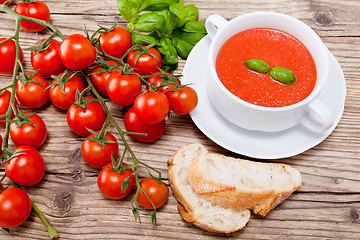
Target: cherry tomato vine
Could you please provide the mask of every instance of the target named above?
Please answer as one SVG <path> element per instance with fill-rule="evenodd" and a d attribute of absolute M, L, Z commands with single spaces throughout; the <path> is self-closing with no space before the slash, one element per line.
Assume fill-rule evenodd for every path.
<path fill-rule="evenodd" d="M 55 106 L 68 111 L 68 125 L 76 133 L 84 137 L 89 136 L 85 141 L 96 141 L 105 149 L 107 144 L 114 143 L 114 137 L 106 138 L 108 130 L 111 124 L 118 133 L 124 145 L 124 149 L 120 158 L 115 159 L 116 154 L 108 154 L 108 159 L 99 165 L 93 167 L 100 168 L 105 165 L 100 174 L 106 176 L 110 172 L 122 175 L 126 172 L 126 176 L 121 178 L 121 191 L 130 192 L 132 185 L 137 186 L 132 201 L 132 212 L 136 220 L 141 222 L 140 213 L 150 216 L 152 223 L 156 224 L 156 211 L 166 200 L 168 196 L 168 189 L 161 180 L 161 172 L 138 159 L 125 138 L 126 133 L 140 141 L 146 142 L 155 140 L 161 135 L 165 127 L 165 117 L 170 116 L 170 110 L 180 114 L 186 114 L 193 110 L 197 103 L 196 93 L 187 93 L 189 87 L 181 85 L 179 77 L 160 70 L 161 62 L 161 54 L 154 48 L 156 42 L 147 46 L 131 45 L 131 34 L 125 34 L 122 43 L 127 49 L 118 50 L 113 46 L 105 46 L 107 39 L 111 39 L 117 32 L 123 33 L 128 30 L 116 26 L 116 22 L 111 28 L 100 27 L 91 36 L 85 28 L 85 36 L 76 33 L 66 37 L 53 25 L 49 21 L 50 17 L 46 16 L 43 20 L 19 14 L 21 12 L 11 10 L 8 5 L 13 1 L 9 0 L 0 5 L 0 10 L 13 17 L 16 21 L 15 32 L 13 36 L 0 40 L 0 46 L 8 42 L 15 43 L 15 56 L 13 69 L 12 81 L 10 85 L 0 90 L 2 92 L 11 92 L 8 109 L 0 118 L 5 120 L 5 131 L 2 143 L 2 164 L 10 165 L 11 160 L 24 156 L 30 147 L 24 146 L 19 146 L 14 151 L 8 148 L 8 140 L 11 133 L 11 124 L 21 124 L 35 125 L 30 120 L 32 113 L 21 113 L 17 106 L 15 95 L 25 86 L 19 87 L 21 82 L 25 84 L 40 84 L 43 92 L 48 91 L 49 97 Z M 30 49 L 32 65 L 36 71 L 32 73 L 26 74 L 22 63 L 23 59 L 23 53 L 19 43 L 20 28 L 34 32 L 46 29 L 51 30 L 51 36 L 42 40 L 37 37 L 37 43 Z M 75 120 L 71 117 L 74 111 L 85 111 L 91 104 L 100 107 L 104 114 L 101 122 L 96 124 L 96 130 L 85 125 L 78 129 L 74 125 Z M 128 124 L 130 131 L 125 131 L 121 129 L 106 104 L 109 100 L 107 96 L 112 100 L 120 105 L 134 105 L 131 109 L 132 118 Z M 41 65 L 41 57 L 45 57 L 49 51 L 59 51 L 60 59 L 53 59 L 59 63 L 52 74 L 46 71 L 49 67 Z M 129 85 L 130 80 L 138 83 L 129 88 L 125 100 L 117 98 L 119 94 L 117 89 L 109 89 L 113 80 L 125 85 Z M 40 217 L 52 238 L 57 238 L 58 234 L 35 204 L 30 200 L 32 210 Z M 77 91 L 72 90 L 70 103 L 66 84 L 74 79 L 78 79 L 80 74 L 86 81 L 87 87 L 81 86 L 76 87 Z M 138 168 L 141 166 L 148 168 L 152 181 L 146 185 L 139 179 Z M 87 51 L 77 52 L 75 59 L 71 53 L 79 49 L 72 49 L 72 41 L 82 45 Z M 68 99 L 57 104 L 53 92 L 55 88 Z M 54 80 L 51 85 L 46 85 L 38 72 L 47 77 L 51 76 Z M 150 194 L 143 186 L 149 189 L 155 186 L 163 197 Z M 162 105 L 161 111 L 155 111 L 153 106 L 147 103 L 154 101 Z M 133 161 L 130 166 L 123 162 L 126 154 L 130 155 Z M 5 172 L 0 182 L 1 187 L 0 194 L 11 188 L 2 189 L 1 183 L 6 176 L 13 180 Z M 187 96 L 190 94 L 191 103 L 180 99 L 176 96 Z M 36 108 L 44 105 L 25 104 L 21 102 L 23 106 Z M 90 76 L 85 68 L 95 65 Z M 103 77 L 109 80 L 107 85 L 98 81 Z M 34 180 L 30 185 L 34 184 L 41 179 L 41 173 L 39 178 Z M 94 98 L 84 96 L 90 92 Z M 62 44 L 53 38 L 60 37 Z M 24 29 L 24 23 L 29 27 L 34 29 Z M 142 91 L 142 85 L 146 86 L 146 92 Z M 152 82 L 149 78 L 155 78 L 156 83 Z M 28 4 L 39 1 L 30 0 Z M 134 127 L 138 121 L 143 122 Z M 34 147 L 30 150 L 38 152 Z M 146 101 L 151 95 L 151 101 Z M 83 122 L 94 120 L 93 119 L 81 121 Z M 15 188 L 17 188 L 15 181 L 13 181 Z M 36 147 L 44 142 L 41 141 Z M 151 174 L 156 173 L 157 177 Z"/>

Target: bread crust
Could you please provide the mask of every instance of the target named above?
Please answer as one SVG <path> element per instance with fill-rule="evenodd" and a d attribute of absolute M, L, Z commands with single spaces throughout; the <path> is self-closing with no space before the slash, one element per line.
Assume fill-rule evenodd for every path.
<path fill-rule="evenodd" d="M 250 219 L 250 211 L 244 211 L 245 215 L 244 218 L 245 220 L 243 225 L 238 224 L 235 228 L 225 230 L 218 228 L 215 226 L 211 226 L 203 222 L 198 218 L 194 212 L 193 206 L 188 202 L 186 198 L 180 190 L 178 184 L 179 184 L 176 178 L 176 158 L 181 152 L 186 147 L 193 145 L 194 144 L 189 144 L 179 149 L 175 152 L 170 160 L 168 160 L 168 177 L 171 188 L 173 193 L 175 197 L 179 202 L 178 209 L 181 215 L 185 221 L 192 223 L 198 227 L 208 231 L 220 233 L 228 233 L 237 231 L 243 228 L 248 220 Z M 206 148 L 200 144 L 204 151 L 207 152 Z"/>
<path fill-rule="evenodd" d="M 301 186 L 301 174 L 300 177 L 300 182 L 292 187 L 291 189 L 286 191 L 270 190 L 258 192 L 259 191 L 252 191 L 240 190 L 233 186 L 213 181 L 207 178 L 201 166 L 201 156 L 199 156 L 191 164 L 187 173 L 187 179 L 194 190 L 196 194 L 206 196 L 212 201 L 226 207 L 245 209 L 252 209 L 256 213 L 264 216 L 272 209 L 283 201 L 293 192 Z M 278 163 L 261 163 L 263 164 L 267 164 L 279 166 L 284 168 L 289 167 L 293 168 L 292 166 Z M 218 154 L 210 154 L 219 157 L 225 157 L 225 156 Z M 249 160 L 235 159 L 241 161 L 247 161 Z"/>

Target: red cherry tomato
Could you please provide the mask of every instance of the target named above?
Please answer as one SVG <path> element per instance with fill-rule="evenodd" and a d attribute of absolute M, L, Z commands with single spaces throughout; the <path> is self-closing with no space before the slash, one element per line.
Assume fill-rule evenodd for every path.
<path fill-rule="evenodd" d="M 28 146 L 18 146 L 14 151 L 22 149 L 23 151 L 18 155 L 12 158 L 7 162 L 5 164 L 5 171 L 10 180 L 17 184 L 24 186 L 30 186 L 34 185 L 39 182 L 43 177 L 45 173 L 45 164 L 43 159 L 41 155 L 35 148 Z"/>
<path fill-rule="evenodd" d="M 22 2 L 19 2 L 14 9 L 14 12 L 19 13 L 17 14 L 21 15 L 42 20 L 49 22 L 50 20 L 50 11 L 47 5 L 41 1 L 37 0 L 37 1 L 30 3 L 27 4 Z M 26 31 L 31 32 L 39 32 L 45 29 L 45 27 L 39 24 L 28 21 L 21 21 L 20 26 L 20 27 Z"/>
<path fill-rule="evenodd" d="M 150 52 L 155 56 L 155 58 L 149 54 L 148 53 L 144 53 L 140 55 L 135 64 L 136 56 L 138 55 L 138 51 L 134 50 L 129 53 L 127 57 L 127 62 L 130 66 L 131 68 L 135 68 L 134 72 L 144 76 L 145 75 L 149 75 L 153 73 L 158 71 L 161 67 L 162 61 L 161 56 L 157 49 L 153 48 L 150 48 L 149 51 Z"/>
<path fill-rule="evenodd" d="M 159 87 L 164 80 L 161 76 L 157 75 L 159 76 L 153 76 L 148 78 L 147 81 L 147 82 L 152 84 L 153 87 Z M 168 93 L 167 91 L 176 87 L 176 85 L 174 84 L 170 84 L 168 85 L 167 85 L 158 89 L 157 91 L 163 92 L 166 96 Z M 173 81 L 178 85 L 182 84 L 181 83 L 179 79 L 177 78 Z M 169 76 L 173 76 L 173 74 L 166 72 L 165 73 Z M 156 72 L 153 74 L 159 74 L 162 72 Z M 149 86 L 147 84 L 146 89 L 149 90 Z"/>
<path fill-rule="evenodd" d="M 0 4 L 4 4 L 7 0 L 0 0 Z M 11 3 L 9 2 L 7 3 L 5 4 L 8 5 Z"/>
<path fill-rule="evenodd" d="M 106 88 L 107 84 L 107 80 L 110 75 L 114 70 L 113 70 L 109 72 L 104 72 L 96 74 L 93 74 L 97 72 L 102 69 L 101 68 L 100 65 L 95 65 L 91 72 L 90 78 L 95 88 L 98 92 L 104 96 L 108 96 L 108 94 Z M 108 61 L 106 62 L 110 65 L 118 65 L 118 63 L 114 61 Z"/>
<path fill-rule="evenodd" d="M 28 120 L 34 124 L 34 125 L 27 123 L 22 124 L 19 128 L 19 123 L 10 123 L 10 127 L 9 130 L 11 138 L 16 146 L 26 145 L 29 146 L 36 148 L 40 147 L 45 142 L 47 135 L 47 128 L 43 120 L 36 114 L 29 116 Z M 19 119 L 15 116 L 12 120 L 16 120 Z M 31 113 L 28 112 L 23 114 L 25 115 L 25 116 Z"/>
<path fill-rule="evenodd" d="M 125 28 L 121 27 L 115 27 L 111 32 L 101 34 L 100 39 L 101 48 L 102 48 L 105 53 L 116 58 L 121 58 L 127 51 L 132 46 L 132 42 L 131 35 Z"/>
<path fill-rule="evenodd" d="M 86 68 L 93 64 L 96 58 L 96 49 L 86 37 L 80 34 L 72 34 L 64 39 L 60 46 L 60 56 L 63 63 L 67 68 L 74 70 L 81 70 Z"/>
<path fill-rule="evenodd" d="M 133 103 L 134 103 L 136 95 L 137 94 L 142 91 L 142 87 L 141 82 L 138 76 L 134 74 L 122 74 L 117 71 L 113 71 L 108 78 L 107 83 L 107 92 L 112 101 L 120 105 L 129 105 Z"/>
<path fill-rule="evenodd" d="M 45 79 L 41 76 L 37 74 L 36 74 L 31 78 L 36 81 L 38 82 L 23 82 L 23 78 L 17 79 L 16 84 L 16 96 L 19 102 L 24 106 L 30 108 L 39 108 L 43 106 L 48 102 L 49 98 L 49 91 L 47 88 L 49 85 Z M 31 76 L 31 72 L 26 75 Z"/>
<path fill-rule="evenodd" d="M 10 105 L 11 97 L 11 92 L 8 90 L 4 90 L 4 91 L 0 93 L 0 115 L 4 115 L 7 112 Z M 5 118 L 0 118 L 0 126 L 1 126 L 5 125 Z M 17 105 L 17 103 L 16 99 L 14 103 L 15 109 Z M 14 113 L 12 111 L 11 118 L 15 117 L 14 116 Z"/>
<path fill-rule="evenodd" d="M 91 102 L 86 104 L 84 108 L 74 105 L 70 106 L 67 112 L 67 121 L 68 125 L 73 132 L 81 136 L 85 137 L 91 134 L 86 128 L 90 129 L 94 131 L 99 131 L 102 127 L 106 119 L 106 114 L 102 106 L 99 102 Z M 96 100 L 91 97 L 85 97 L 85 101 L 92 100 Z"/>
<path fill-rule="evenodd" d="M 105 139 L 109 139 L 107 140 L 113 141 L 113 143 L 109 142 L 105 142 L 103 147 L 102 148 L 101 144 L 93 140 L 89 140 L 95 137 L 93 134 L 89 135 L 83 142 L 81 148 L 81 152 L 83 160 L 90 166 L 96 168 L 101 168 L 103 167 L 110 162 L 111 162 L 111 157 L 112 155 L 114 159 L 116 159 L 118 152 L 118 143 L 116 139 L 111 133 L 107 132 L 105 135 Z"/>
<path fill-rule="evenodd" d="M 97 181 L 99 190 L 100 190 L 103 195 L 111 199 L 119 199 L 123 198 L 129 194 L 133 187 L 135 182 L 135 177 L 130 175 L 134 173 L 132 169 L 128 169 L 120 173 L 117 172 L 107 167 L 113 167 L 113 166 L 112 162 L 103 167 L 98 176 L 98 180 Z M 122 189 L 122 185 L 125 179 L 129 178 L 129 183 L 127 188 L 126 189 Z M 123 167 L 127 166 L 129 166 L 125 163 L 122 164 Z"/>
<path fill-rule="evenodd" d="M 77 88 L 80 92 L 84 90 L 84 84 L 82 80 L 78 75 L 74 75 L 71 79 L 64 84 L 64 89 L 65 93 L 62 92 L 60 85 L 55 85 L 49 88 L 49 96 L 52 103 L 57 107 L 64 110 L 68 109 L 71 105 L 71 102 L 74 102 L 77 90 Z M 69 73 L 66 77 L 70 77 L 73 74 Z M 62 73 L 57 76 L 60 77 L 64 74 Z M 53 84 L 57 81 L 53 80 L 52 84 Z"/>
<path fill-rule="evenodd" d="M 125 127 L 128 132 L 143 133 L 148 134 L 146 135 L 140 135 L 130 134 L 131 137 L 139 141 L 144 142 L 150 142 L 154 141 L 159 138 L 162 134 L 164 130 L 166 125 L 165 120 L 163 120 L 157 123 L 151 124 L 146 123 L 142 122 L 136 114 L 134 110 L 134 109 L 133 105 L 127 112 L 124 119 L 124 123 Z"/>
<path fill-rule="evenodd" d="M 146 123 L 156 123 L 161 121 L 165 119 L 169 111 L 169 102 L 167 98 L 163 93 L 155 91 L 151 91 L 149 92 L 145 92 L 138 95 L 135 100 L 134 105 L 134 110 L 136 114 L 140 120 Z"/>
<path fill-rule="evenodd" d="M 140 181 L 140 185 L 148 195 L 155 206 L 157 208 L 161 207 L 167 200 L 168 198 L 169 191 L 167 187 L 164 183 L 160 183 L 155 180 L 151 177 L 146 177 L 148 178 L 145 178 Z M 154 209 L 153 205 L 151 203 L 143 191 L 140 190 L 137 200 L 139 204 L 143 207 L 147 209 Z"/>
<path fill-rule="evenodd" d="M 62 62 L 61 60 L 59 50 L 60 52 L 60 42 L 54 39 L 52 39 L 49 43 L 49 48 L 43 51 L 38 52 L 36 51 L 31 51 L 31 62 L 34 69 L 34 70 L 38 70 L 38 73 L 46 77 L 50 77 L 53 75 L 57 75 L 63 72 L 66 68 Z M 39 45 L 38 41 L 34 46 L 38 46 Z M 41 40 L 43 42 L 47 39 L 45 38 Z"/>
<path fill-rule="evenodd" d="M 196 91 L 192 88 L 187 86 L 180 89 L 182 90 L 177 90 L 173 92 L 169 92 L 168 97 L 170 105 L 170 109 L 176 113 L 182 115 L 187 114 L 194 110 L 197 105 L 198 99 Z"/>
<path fill-rule="evenodd" d="M 0 74 L 12 74 L 14 70 L 15 63 L 16 57 L 16 47 L 15 42 L 14 40 L 10 40 L 0 45 Z M 19 49 L 20 59 L 22 63 L 24 58 L 22 49 L 19 45 Z M 7 38 L 0 38 L 0 42 L 4 41 Z"/>
<path fill-rule="evenodd" d="M 14 228 L 18 226 L 24 222 L 30 215 L 31 211 L 31 203 L 30 199 L 26 193 L 22 189 L 13 187 L 7 189 L 0 193 L 0 227 L 5 228 Z"/>

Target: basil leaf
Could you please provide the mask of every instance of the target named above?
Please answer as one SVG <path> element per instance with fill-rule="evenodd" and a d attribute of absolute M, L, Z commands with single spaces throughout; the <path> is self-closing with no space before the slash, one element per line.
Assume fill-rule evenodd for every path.
<path fill-rule="evenodd" d="M 194 32 L 195 33 L 184 32 L 178 29 L 173 32 L 173 36 L 172 40 L 173 44 L 181 58 L 186 59 L 188 56 L 193 47 L 197 44 L 197 42 L 201 40 L 206 34 L 202 33 Z"/>
<path fill-rule="evenodd" d="M 140 5 L 138 4 L 142 4 L 143 0 L 142 1 L 136 0 L 117 0 L 117 6 L 122 17 L 126 20 L 130 22 L 131 21 L 136 21 L 140 12 L 139 9 Z"/>
<path fill-rule="evenodd" d="M 198 9 L 195 5 L 191 4 L 190 5 L 186 5 L 185 8 L 184 6 L 186 14 L 185 21 L 196 21 L 198 19 L 199 13 Z"/>
<path fill-rule="evenodd" d="M 165 37 L 161 37 L 159 42 L 156 45 L 157 49 L 162 55 L 163 64 L 168 65 L 177 65 L 178 62 L 177 51 L 173 45 L 171 40 L 170 39 Z"/>
<path fill-rule="evenodd" d="M 206 35 L 205 33 L 195 32 L 184 32 L 180 30 L 176 29 L 173 33 L 174 36 L 176 36 L 189 43 L 192 45 L 196 45 L 198 41 L 199 41 Z"/>
<path fill-rule="evenodd" d="M 176 49 L 178 54 L 181 58 L 186 59 L 188 56 L 190 52 L 194 46 L 194 45 L 191 44 L 185 41 L 178 37 L 174 36 L 173 35 L 172 42 L 173 44 Z"/>
<path fill-rule="evenodd" d="M 294 73 L 290 70 L 280 67 L 273 67 L 272 69 L 271 67 L 270 73 L 269 71 L 271 77 L 287 85 L 291 85 L 295 83 L 296 81 Z"/>
<path fill-rule="evenodd" d="M 140 12 L 145 11 L 155 11 L 160 10 L 167 9 L 167 7 L 178 2 L 178 0 L 145 0 L 142 5 L 140 9 Z"/>
<path fill-rule="evenodd" d="M 135 24 L 135 28 L 139 31 L 144 32 L 152 32 L 154 31 L 163 32 L 163 31 L 165 24 L 165 18 L 161 15 L 159 15 L 155 12 L 150 12 L 142 15 Z"/>
<path fill-rule="evenodd" d="M 163 16 L 165 21 L 163 28 L 161 32 L 161 33 L 167 37 L 170 37 L 172 33 L 175 26 L 175 24 L 172 13 L 168 10 L 167 9 L 160 11 L 156 11 L 157 14 Z"/>
<path fill-rule="evenodd" d="M 205 27 L 205 23 L 200 21 L 188 21 L 190 22 L 185 22 L 184 26 L 180 29 L 183 31 L 186 32 L 195 32 L 207 34 L 206 28 Z"/>
<path fill-rule="evenodd" d="M 169 5 L 169 10 L 176 16 L 175 19 L 175 27 L 178 28 L 183 26 L 185 22 L 186 18 L 186 12 L 184 6 L 184 1 L 182 0 L 180 0 L 179 3 L 174 4 L 170 6 Z"/>
<path fill-rule="evenodd" d="M 162 65 L 162 67 L 161 67 L 163 71 L 170 73 L 174 73 L 173 72 L 178 66 L 178 64 L 174 65 Z M 170 117 L 171 119 L 171 116 Z"/>
<path fill-rule="evenodd" d="M 131 34 L 133 44 L 140 44 L 138 45 L 144 46 L 155 43 L 157 40 L 156 38 L 150 35 L 145 35 L 133 32 Z"/>
<path fill-rule="evenodd" d="M 250 59 L 245 61 L 245 65 L 250 69 L 261 73 L 267 73 L 269 70 L 269 66 L 266 62 L 261 60 Z"/>

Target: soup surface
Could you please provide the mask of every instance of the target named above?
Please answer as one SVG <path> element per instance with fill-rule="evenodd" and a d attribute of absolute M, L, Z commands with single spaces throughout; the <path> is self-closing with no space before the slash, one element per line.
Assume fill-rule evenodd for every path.
<path fill-rule="evenodd" d="M 216 61 L 216 70 L 219 78 L 225 87 L 233 94 L 243 100 L 253 104 L 269 107 L 282 107 L 294 104 L 306 98 L 312 91 L 315 85 L 316 79 L 316 69 L 314 61 L 311 55 L 305 46 L 296 38 L 284 32 L 278 30 L 267 28 L 255 28 L 243 31 L 229 38 L 219 51 Z M 269 74 L 259 73 L 249 69 L 244 62 L 249 59 L 264 60 L 271 68 L 277 66 L 292 70 L 296 79 L 296 83 L 292 85 L 286 85 L 272 78 Z"/>

